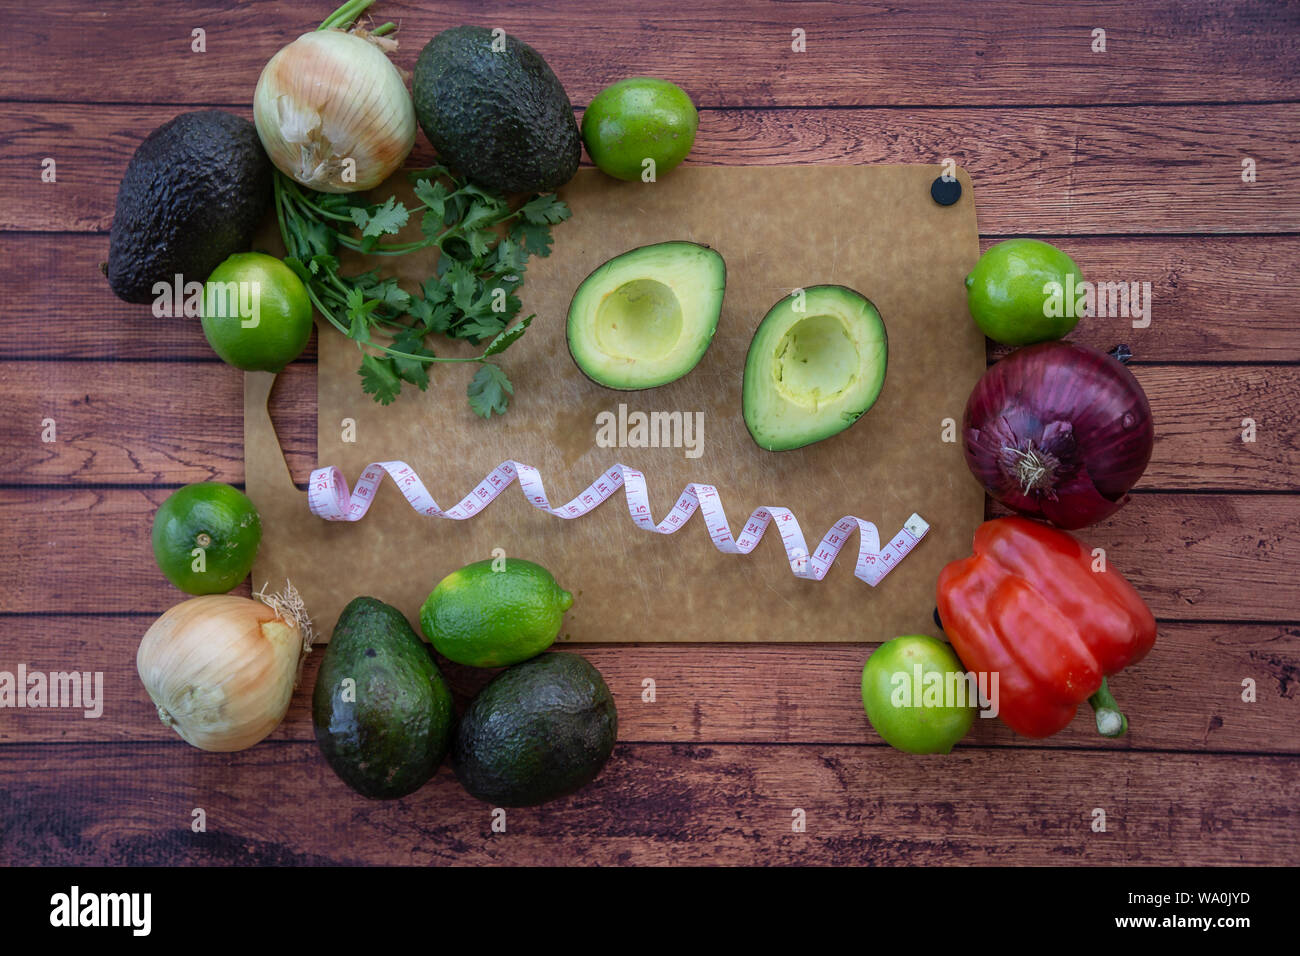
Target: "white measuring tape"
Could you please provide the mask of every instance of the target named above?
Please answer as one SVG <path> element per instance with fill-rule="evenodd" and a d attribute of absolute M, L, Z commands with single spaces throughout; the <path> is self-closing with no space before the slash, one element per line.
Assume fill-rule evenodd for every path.
<path fill-rule="evenodd" d="M 414 510 L 424 515 L 463 520 L 476 515 L 517 479 L 527 500 L 536 508 L 557 517 L 571 519 L 587 514 L 624 486 L 628 509 L 633 521 L 644 530 L 669 535 L 683 527 L 696 510 L 700 510 L 715 547 L 725 554 L 749 554 L 757 545 L 771 523 L 775 521 L 795 577 L 821 581 L 855 528 L 859 533 L 859 552 L 854 574 L 873 587 L 916 546 L 929 530 L 929 524 L 914 512 L 897 535 L 882 550 L 876 525 L 851 515 L 840 518 L 827 533 L 815 553 L 809 553 L 804 536 L 795 516 L 785 507 L 761 507 L 752 513 L 739 537 L 733 536 L 716 489 L 709 484 L 689 483 L 666 518 L 657 524 L 652 520 L 643 472 L 617 463 L 569 503 L 557 508 L 550 506 L 537 468 L 510 459 L 500 464 L 454 507 L 441 510 L 412 468 L 401 460 L 369 464 L 351 493 L 340 471 L 332 465 L 312 471 L 307 494 L 312 513 L 329 521 L 356 521 L 364 516 L 385 473 L 391 477 Z"/>

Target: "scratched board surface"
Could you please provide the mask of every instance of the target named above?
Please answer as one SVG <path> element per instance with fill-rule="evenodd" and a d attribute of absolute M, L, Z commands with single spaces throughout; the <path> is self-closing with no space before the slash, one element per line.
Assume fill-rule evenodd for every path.
<path fill-rule="evenodd" d="M 463 564 L 501 554 L 533 560 L 551 569 L 576 598 L 565 619 L 564 639 L 583 642 L 864 641 L 923 630 L 931 623 L 934 581 L 943 565 L 965 553 L 982 513 L 982 492 L 966 470 L 959 443 L 943 440 L 943 419 L 960 420 L 966 397 L 985 366 L 982 340 L 965 313 L 962 279 L 978 257 L 974 195 L 968 177 L 959 203 L 940 207 L 929 194 L 939 166 L 684 168 L 656 183 L 622 183 L 586 169 L 561 191 L 574 217 L 556 228 L 553 254 L 531 262 L 520 298 L 537 317 L 520 343 L 500 357 L 517 390 L 506 416 L 486 422 L 471 413 L 462 396 L 469 368 L 436 369 L 429 392 L 407 389 L 392 406 L 378 407 L 358 389 L 356 346 L 331 330 L 322 331 L 318 375 L 318 457 L 354 484 L 369 463 L 397 459 L 410 464 L 441 509 L 451 508 L 504 460 L 513 459 L 538 469 L 551 506 L 563 506 L 618 462 L 644 473 L 650 515 L 664 521 L 688 482 L 713 485 L 735 536 L 743 535 L 751 512 L 762 507 L 787 507 L 800 526 L 811 558 L 827 561 L 819 543 L 830 530 L 845 549 L 821 582 L 794 577 L 779 534 L 789 531 L 785 514 L 749 556 L 722 553 L 709 540 L 720 532 L 698 513 L 671 535 L 650 534 L 633 523 L 622 491 L 585 516 L 566 520 L 541 512 L 514 486 L 466 521 L 417 516 L 393 482 L 385 478 L 368 513 L 357 523 L 326 523 L 308 512 L 306 496 L 291 486 L 273 446 L 253 439 L 246 450 L 249 493 L 266 519 L 255 585 L 292 580 L 324 635 L 349 597 L 371 593 L 401 608 L 413 621 L 434 583 Z M 767 452 L 752 442 L 741 416 L 741 379 L 750 338 L 769 307 L 793 290 L 820 284 L 846 285 L 873 300 L 889 332 L 886 384 L 875 406 L 847 430 L 825 441 L 789 452 Z M 726 293 L 716 335 L 697 368 L 666 387 L 630 392 L 603 388 L 586 379 L 569 357 L 564 328 L 569 301 L 581 280 L 609 257 L 667 239 L 711 245 L 727 263 Z M 832 526 L 850 514 L 878 526 L 880 555 L 865 559 L 891 569 L 874 589 L 855 577 L 859 531 L 835 532 Z M 692 428 L 654 432 L 668 441 L 648 448 L 625 423 L 632 414 L 678 416 Z M 916 512 L 932 527 L 911 553 L 887 546 Z M 263 402 L 255 396 L 246 410 L 246 428 L 264 427 Z M 424 263 L 402 263 L 415 279 Z"/>

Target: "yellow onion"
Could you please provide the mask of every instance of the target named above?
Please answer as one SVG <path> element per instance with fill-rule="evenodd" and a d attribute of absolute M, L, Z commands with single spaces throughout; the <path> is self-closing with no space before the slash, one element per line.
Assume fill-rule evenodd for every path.
<path fill-rule="evenodd" d="M 323 29 L 303 35 L 274 55 L 262 71 L 254 96 L 254 122 L 268 156 L 279 170 L 301 184 L 322 192 L 344 193 L 374 188 L 401 166 L 414 145 L 416 122 L 412 101 L 401 75 L 378 44 L 396 45 L 385 38 L 370 39 L 333 29 Z"/>
<path fill-rule="evenodd" d="M 166 611 L 145 633 L 137 653 L 137 671 L 163 722 L 196 748 L 224 752 L 242 750 L 262 740 L 283 720 L 299 673 L 299 662 L 310 642 L 310 626 L 301 626 L 293 611 L 272 597 L 271 604 L 232 595 L 206 595 L 187 600 Z"/>

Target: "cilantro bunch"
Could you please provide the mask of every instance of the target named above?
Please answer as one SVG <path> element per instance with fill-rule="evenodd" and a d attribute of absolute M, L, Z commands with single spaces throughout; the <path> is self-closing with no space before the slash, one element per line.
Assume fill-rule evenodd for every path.
<path fill-rule="evenodd" d="M 460 179 L 441 165 L 411 172 L 418 207 L 411 209 L 391 196 L 377 205 L 356 194 L 324 194 L 303 187 L 277 171 L 275 175 L 275 207 L 289 265 L 304 282 L 313 303 L 327 321 L 356 342 L 362 354 L 360 370 L 363 390 L 385 406 L 395 400 L 404 382 L 426 390 L 433 362 L 477 363 L 479 367 L 466 391 L 472 411 L 485 418 L 505 412 L 514 389 L 504 371 L 488 358 L 500 354 L 523 335 L 534 315 L 510 324 L 522 307 L 517 295 L 530 255 L 549 256 L 552 226 L 570 217 L 570 208 L 553 194 L 536 195 L 515 208 L 505 199 Z M 435 274 L 424 281 L 417 295 L 402 289 L 394 277 L 381 278 L 377 270 L 344 275 L 337 255 L 342 249 L 375 256 L 400 255 L 432 246 L 439 252 Z M 480 355 L 467 358 L 437 357 L 429 343 L 434 334 L 486 345 Z M 422 238 L 408 242 L 383 241 L 408 225 L 418 215 Z"/>

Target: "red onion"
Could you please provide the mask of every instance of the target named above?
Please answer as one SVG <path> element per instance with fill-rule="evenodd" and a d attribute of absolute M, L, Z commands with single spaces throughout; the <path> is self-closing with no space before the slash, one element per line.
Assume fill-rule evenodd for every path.
<path fill-rule="evenodd" d="M 974 388 L 966 408 L 963 426 L 966 460 L 973 473 L 993 498 L 1023 515 L 1043 518 L 1064 529 L 1080 529 L 1110 516 L 1127 501 L 1127 493 L 1143 474 L 1152 453 L 1154 433 L 1147 396 L 1130 371 L 1114 358 L 1092 348 L 1066 342 L 1047 342 L 1019 349 L 989 368 Z"/>

